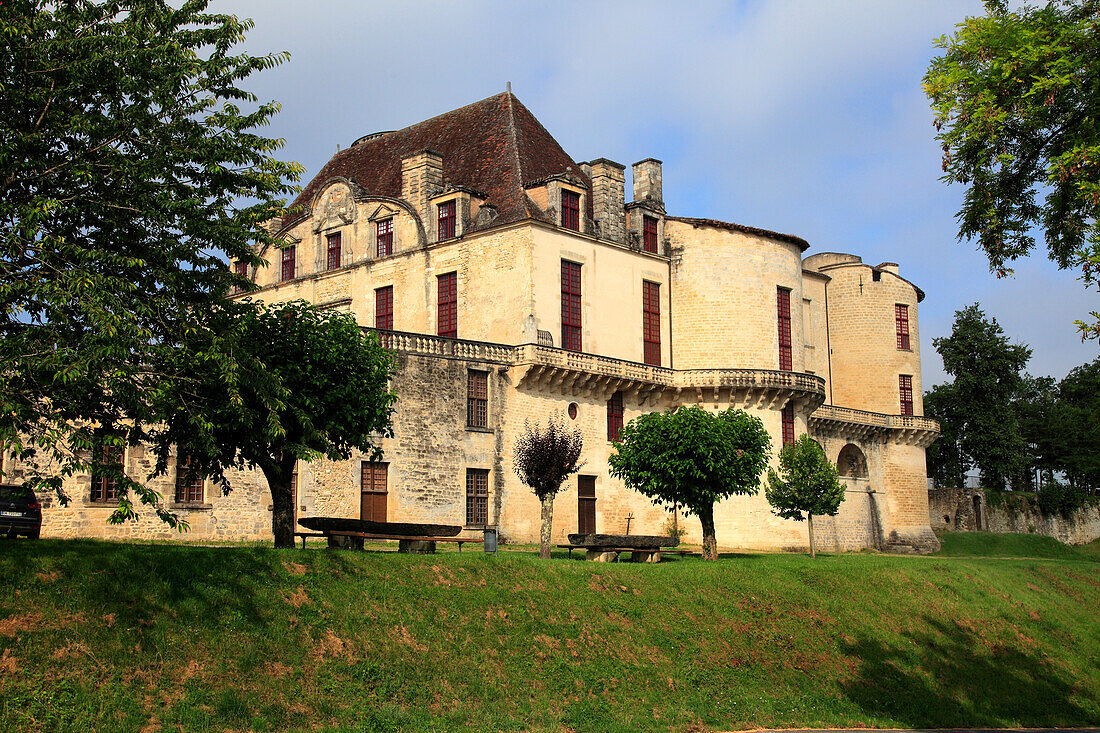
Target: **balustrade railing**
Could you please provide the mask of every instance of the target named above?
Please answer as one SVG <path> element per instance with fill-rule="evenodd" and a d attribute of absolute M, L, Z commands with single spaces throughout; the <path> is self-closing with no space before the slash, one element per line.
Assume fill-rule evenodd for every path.
<path fill-rule="evenodd" d="M 891 415 L 836 406 L 822 405 L 811 415 L 811 419 L 833 420 L 858 424 L 877 426 L 894 429 L 905 429 L 926 430 L 939 432 L 940 428 L 938 422 L 933 419 L 919 416 Z"/>

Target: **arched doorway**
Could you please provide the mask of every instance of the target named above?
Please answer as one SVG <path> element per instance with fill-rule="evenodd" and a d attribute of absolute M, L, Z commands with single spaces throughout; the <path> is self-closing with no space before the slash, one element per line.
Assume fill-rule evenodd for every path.
<path fill-rule="evenodd" d="M 837 465 L 839 475 L 843 477 L 858 478 L 868 478 L 868 469 L 865 455 L 859 447 L 853 444 L 849 443 L 842 448 L 838 456 Z"/>

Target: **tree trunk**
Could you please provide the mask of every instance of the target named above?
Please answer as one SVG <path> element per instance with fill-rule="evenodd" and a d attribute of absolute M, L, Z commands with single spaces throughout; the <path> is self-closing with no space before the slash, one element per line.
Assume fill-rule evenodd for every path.
<path fill-rule="evenodd" d="M 554 494 L 548 494 L 541 498 L 541 517 L 540 548 L 539 555 L 540 559 L 548 560 L 551 556 L 552 526 Z"/>
<path fill-rule="evenodd" d="M 816 558 L 815 551 L 814 535 L 813 524 L 813 515 L 808 513 L 807 516 L 808 521 L 809 539 L 811 558 Z"/>
<path fill-rule="evenodd" d="M 718 556 L 715 530 L 713 516 L 713 504 L 708 504 L 700 508 L 699 516 L 702 527 L 702 556 L 704 560 L 716 560 Z"/>
<path fill-rule="evenodd" d="M 286 455 L 277 463 L 266 463 L 260 466 L 269 485 L 272 501 L 272 529 L 275 548 L 294 548 L 293 503 L 294 499 L 291 488 L 291 477 L 296 458 L 291 455 Z"/>

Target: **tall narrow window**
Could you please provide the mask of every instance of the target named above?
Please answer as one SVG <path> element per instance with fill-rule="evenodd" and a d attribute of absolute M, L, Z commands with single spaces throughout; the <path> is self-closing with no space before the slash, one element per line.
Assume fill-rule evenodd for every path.
<path fill-rule="evenodd" d="M 99 454 L 99 460 L 102 465 L 93 470 L 91 478 L 91 491 L 90 498 L 92 502 L 110 502 L 115 501 L 119 498 L 118 480 L 112 473 L 124 461 L 124 449 L 118 446 L 99 444 L 96 449 Z"/>
<path fill-rule="evenodd" d="M 782 445 L 786 446 L 795 442 L 794 413 L 793 405 L 788 405 L 781 410 L 782 436 Z"/>
<path fill-rule="evenodd" d="M 578 534 L 596 534 L 596 497 L 595 476 L 581 474 L 578 478 Z"/>
<path fill-rule="evenodd" d="M 381 258 L 393 254 L 393 217 L 376 222 L 377 257 Z"/>
<path fill-rule="evenodd" d="M 248 274 L 248 263 L 243 261 L 238 261 L 234 263 L 234 272 L 238 277 L 247 278 Z M 243 292 L 245 288 L 240 285 L 234 285 L 234 292 L 237 293 Z"/>
<path fill-rule="evenodd" d="M 198 462 L 191 451 L 180 449 L 177 455 L 175 502 L 180 503 L 201 503 L 204 498 L 203 493 L 204 479 L 199 471 Z"/>
<path fill-rule="evenodd" d="M 660 315 L 660 284 L 643 280 L 643 339 L 644 363 L 652 365 L 660 366 L 661 362 Z"/>
<path fill-rule="evenodd" d="M 295 262 L 296 246 L 288 246 L 282 250 L 281 271 L 281 281 L 287 281 L 293 280 L 295 276 Z"/>
<path fill-rule="evenodd" d="M 580 230 L 580 195 L 575 192 L 567 190 L 562 190 L 561 195 L 561 207 L 562 227 L 576 231 Z"/>
<path fill-rule="evenodd" d="M 482 371 L 468 371 L 467 423 L 468 427 L 487 428 L 487 373 Z"/>
<path fill-rule="evenodd" d="M 485 469 L 466 469 L 466 526 L 483 526 L 488 524 L 488 485 L 489 471 Z"/>
<path fill-rule="evenodd" d="M 643 247 L 645 252 L 658 253 L 658 222 L 656 218 L 647 215 L 643 215 Z"/>
<path fill-rule="evenodd" d="M 439 336 L 457 338 L 457 275 L 454 271 L 437 277 L 438 304 L 437 311 L 437 332 Z"/>
<path fill-rule="evenodd" d="M 607 433 L 609 442 L 618 440 L 620 431 L 623 425 L 624 412 L 622 395 L 622 391 L 616 391 L 607 402 Z"/>
<path fill-rule="evenodd" d="M 393 330 L 393 286 L 386 286 L 375 290 L 375 328 L 383 330 Z"/>
<path fill-rule="evenodd" d="M 779 287 L 777 291 L 777 313 L 779 356 L 779 370 L 789 371 L 793 370 L 792 347 L 792 335 L 790 301 L 790 290 Z"/>
<path fill-rule="evenodd" d="M 438 204 L 438 241 L 442 241 L 454 237 L 456 232 L 456 202 L 453 200 Z"/>
<path fill-rule="evenodd" d="M 909 329 L 908 306 L 903 304 L 896 304 L 895 307 L 897 342 L 897 348 L 900 350 L 910 350 L 910 334 Z"/>
<path fill-rule="evenodd" d="M 338 269 L 341 265 L 341 234 L 337 232 L 326 236 L 327 249 L 327 269 L 330 270 Z"/>
<path fill-rule="evenodd" d="M 387 483 L 388 463 L 365 461 L 361 462 L 361 502 L 360 511 L 362 520 L 380 522 L 386 522 L 387 498 Z"/>
<path fill-rule="evenodd" d="M 901 412 L 902 415 L 914 415 L 914 410 L 912 380 L 912 375 L 899 375 L 899 388 Z"/>
<path fill-rule="evenodd" d="M 562 348 L 569 350 L 582 351 L 581 320 L 581 265 L 567 260 L 561 260 L 561 295 Z"/>

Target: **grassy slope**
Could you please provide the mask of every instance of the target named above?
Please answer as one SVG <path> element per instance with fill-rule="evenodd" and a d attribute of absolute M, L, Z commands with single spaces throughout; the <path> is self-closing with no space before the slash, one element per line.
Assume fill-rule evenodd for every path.
<path fill-rule="evenodd" d="M 1069 546 L 1051 537 L 1034 534 L 1017 534 L 982 532 L 946 532 L 938 535 L 942 543 L 941 556 L 967 557 L 1019 557 L 1069 559 L 1090 559 L 1091 548 L 1100 548 L 1100 542 L 1084 547 Z M 1091 559 L 1100 559 L 1093 551 Z"/>
<path fill-rule="evenodd" d="M 1068 726 L 1100 723 L 1100 559 L 948 559 L 853 555 L 835 556 L 749 555 L 648 565 L 587 563 L 561 559 L 542 564 L 529 553 L 444 553 L 436 556 L 50 541 L 0 543 L 0 730 L 135 730 L 154 722 L 161 730 L 334 728 L 350 730 L 675 730 L 769 726 Z"/>

